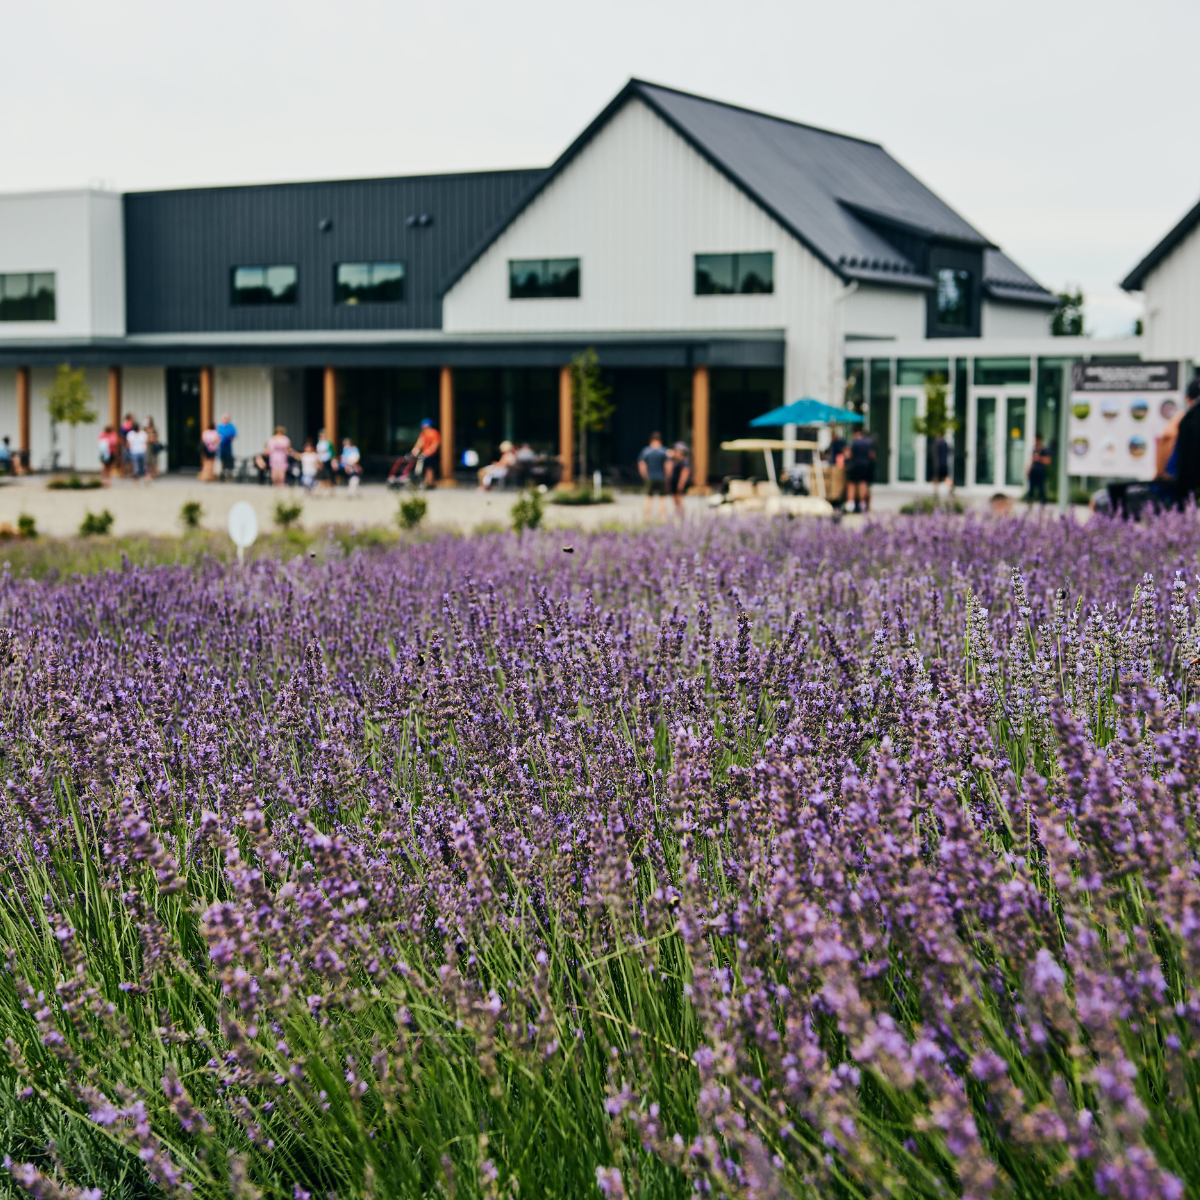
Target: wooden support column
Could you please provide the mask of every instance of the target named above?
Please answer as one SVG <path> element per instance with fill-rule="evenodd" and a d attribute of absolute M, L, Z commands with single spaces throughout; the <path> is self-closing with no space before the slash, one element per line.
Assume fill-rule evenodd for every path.
<path fill-rule="evenodd" d="M 440 373 L 439 402 L 440 462 L 438 487 L 455 487 L 457 483 L 455 476 L 454 380 L 452 367 L 442 366 Z"/>
<path fill-rule="evenodd" d="M 560 457 L 562 465 L 560 485 L 573 485 L 574 477 L 574 460 L 573 389 L 572 370 L 569 365 L 564 365 L 560 368 L 559 389 L 559 425 Z"/>
<path fill-rule="evenodd" d="M 30 465 L 30 368 L 26 366 L 17 367 L 16 378 L 17 420 L 18 426 L 18 446 L 22 470 L 28 470 Z"/>
<path fill-rule="evenodd" d="M 213 368 L 209 366 L 200 367 L 200 422 L 201 432 L 214 427 L 214 401 Z"/>
<path fill-rule="evenodd" d="M 335 456 L 340 453 L 338 418 L 336 370 L 328 365 L 324 368 L 323 387 L 323 423 L 327 438 L 331 444 Z"/>
<path fill-rule="evenodd" d="M 692 470 L 694 483 L 691 490 L 700 494 L 707 494 L 710 462 L 710 400 L 709 371 L 706 365 L 694 367 L 692 395 Z"/>
<path fill-rule="evenodd" d="M 118 366 L 110 366 L 108 372 L 108 424 L 115 430 L 119 430 L 121 419 L 122 385 L 122 369 Z"/>

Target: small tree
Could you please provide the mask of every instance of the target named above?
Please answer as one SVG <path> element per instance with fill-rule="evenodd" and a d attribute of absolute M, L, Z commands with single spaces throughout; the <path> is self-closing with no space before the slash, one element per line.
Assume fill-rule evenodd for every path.
<path fill-rule="evenodd" d="M 957 421 L 949 411 L 947 403 L 947 377 L 940 373 L 933 373 L 926 376 L 925 383 L 925 392 L 926 400 L 924 416 L 915 418 L 913 422 L 913 429 L 916 434 L 925 436 L 930 439 L 930 443 L 957 429 Z M 935 478 L 933 494 L 937 495 L 938 484 Z"/>
<path fill-rule="evenodd" d="M 597 432 L 605 428 L 614 411 L 614 405 L 611 398 L 612 389 L 603 384 L 595 349 L 590 347 L 573 357 L 571 366 L 574 407 L 574 417 L 579 438 L 580 470 L 582 476 L 586 477 L 588 468 L 587 457 L 587 434 L 589 430 Z"/>
<path fill-rule="evenodd" d="M 75 470 L 75 428 L 80 424 L 91 424 L 97 419 L 97 412 L 91 407 L 92 395 L 81 369 L 72 370 L 67 364 L 60 364 L 53 386 L 44 393 L 48 402 L 48 411 L 51 423 L 53 466 L 57 467 L 57 425 L 64 422 L 71 427 L 71 469 Z"/>
<path fill-rule="evenodd" d="M 1051 328 L 1051 336 L 1084 336 L 1084 310 L 1085 298 L 1080 287 L 1073 292 L 1057 293 L 1058 304 L 1052 315 Z"/>

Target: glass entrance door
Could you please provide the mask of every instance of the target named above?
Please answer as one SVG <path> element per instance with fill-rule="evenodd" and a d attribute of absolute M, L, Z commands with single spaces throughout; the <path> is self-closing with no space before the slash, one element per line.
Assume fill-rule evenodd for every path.
<path fill-rule="evenodd" d="M 1010 393 L 1006 398 L 1005 443 L 1004 458 L 1005 468 L 1004 481 L 1006 486 L 1016 487 L 1024 484 L 1028 454 L 1027 435 L 1031 405 L 1027 394 Z"/>
<path fill-rule="evenodd" d="M 974 459 L 974 484 L 981 486 L 994 486 L 995 481 L 996 426 L 997 408 L 997 398 L 993 396 L 977 396 L 976 401 L 976 417 Z"/>
<path fill-rule="evenodd" d="M 170 471 L 200 467 L 200 383 L 198 370 L 169 369 L 167 373 L 167 435 L 168 467 Z"/>

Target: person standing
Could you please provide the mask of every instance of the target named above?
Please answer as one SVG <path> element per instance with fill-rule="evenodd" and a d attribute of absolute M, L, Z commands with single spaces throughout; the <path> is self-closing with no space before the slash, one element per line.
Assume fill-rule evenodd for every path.
<path fill-rule="evenodd" d="M 116 429 L 112 425 L 106 426 L 98 441 L 98 449 L 101 463 L 103 486 L 110 486 L 114 469 L 119 469 L 120 439 Z"/>
<path fill-rule="evenodd" d="M 943 431 L 935 440 L 932 447 L 932 460 L 934 491 L 935 499 L 940 484 L 947 483 L 951 498 L 953 499 L 954 486 L 951 471 L 951 446 Z"/>
<path fill-rule="evenodd" d="M 1200 490 L 1200 402 L 1200 376 L 1196 376 L 1189 384 L 1186 394 L 1187 410 L 1179 422 L 1175 442 L 1168 465 L 1168 474 L 1174 478 L 1176 501 L 1181 507 Z"/>
<path fill-rule="evenodd" d="M 267 443 L 268 457 L 272 487 L 286 487 L 288 470 L 293 453 L 290 440 L 283 425 L 279 425 Z"/>
<path fill-rule="evenodd" d="M 650 518 L 654 496 L 659 497 L 659 510 L 662 517 L 666 516 L 667 477 L 666 472 L 668 453 L 663 445 L 661 433 L 656 431 L 650 434 L 649 444 L 641 451 L 638 460 L 638 469 L 645 486 L 646 497 L 644 511 L 644 519 Z"/>
<path fill-rule="evenodd" d="M 216 478 L 216 464 L 219 447 L 219 436 L 214 425 L 202 430 L 200 447 L 201 463 L 200 481 L 213 482 Z"/>
<path fill-rule="evenodd" d="M 144 428 L 147 440 L 147 471 L 150 478 L 157 478 L 159 471 L 159 455 L 162 449 L 161 439 L 152 416 L 147 416 Z"/>
<path fill-rule="evenodd" d="M 343 438 L 343 443 L 340 458 L 340 467 L 347 480 L 347 485 L 351 495 L 357 494 L 362 475 L 361 458 L 361 453 L 350 437 Z"/>
<path fill-rule="evenodd" d="M 849 448 L 848 493 L 850 504 L 850 511 L 870 512 L 870 485 L 873 479 L 875 462 L 875 449 L 871 438 L 864 428 L 858 427 Z"/>
<path fill-rule="evenodd" d="M 320 428 L 316 443 L 316 451 L 318 458 L 318 491 L 328 491 L 329 495 L 333 493 L 335 483 L 334 472 L 334 448 L 325 428 Z"/>
<path fill-rule="evenodd" d="M 668 492 L 672 498 L 676 515 L 682 517 L 684 513 L 684 498 L 691 476 L 691 466 L 687 444 L 681 441 L 674 444 L 668 471 Z"/>
<path fill-rule="evenodd" d="M 237 428 L 232 422 L 228 413 L 223 413 L 220 418 L 216 430 L 219 439 L 218 454 L 222 479 L 227 476 L 232 478 L 234 471 L 234 459 L 233 444 L 237 434 Z"/>
<path fill-rule="evenodd" d="M 1047 502 L 1046 487 L 1048 472 L 1052 460 L 1041 433 L 1035 433 L 1033 450 L 1027 470 L 1028 488 L 1027 501 L 1031 504 L 1034 500 L 1043 505 Z"/>
<path fill-rule="evenodd" d="M 132 476 L 133 472 L 131 459 L 127 443 L 128 434 L 134 429 L 135 419 L 131 413 L 127 413 L 120 423 L 119 430 L 119 445 L 120 467 L 121 473 L 125 476 Z"/>
<path fill-rule="evenodd" d="M 132 470 L 132 474 L 135 481 L 145 479 L 146 475 L 147 434 L 135 421 L 126 435 L 126 447 Z"/>

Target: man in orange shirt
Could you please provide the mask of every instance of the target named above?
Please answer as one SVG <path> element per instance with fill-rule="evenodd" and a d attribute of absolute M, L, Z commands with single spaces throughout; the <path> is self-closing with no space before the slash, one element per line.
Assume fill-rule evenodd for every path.
<path fill-rule="evenodd" d="M 412 451 L 413 455 L 423 461 L 425 483 L 428 488 L 434 485 L 437 455 L 441 444 L 441 435 L 428 418 L 421 421 L 420 433 Z"/>

